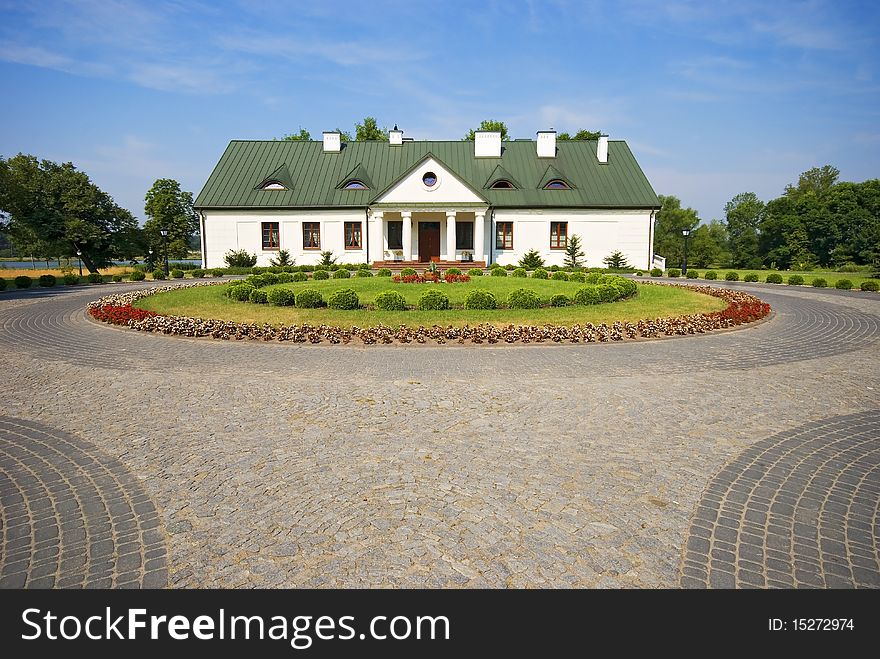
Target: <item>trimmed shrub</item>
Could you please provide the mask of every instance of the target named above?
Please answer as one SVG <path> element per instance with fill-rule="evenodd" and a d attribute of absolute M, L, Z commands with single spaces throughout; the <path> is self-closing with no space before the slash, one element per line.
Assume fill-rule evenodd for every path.
<path fill-rule="evenodd" d="M 479 268 L 473 268 L 468 271 L 468 274 L 472 277 L 479 276 L 483 276 L 483 270 Z"/>
<path fill-rule="evenodd" d="M 569 281 L 569 276 L 566 272 L 562 271 L 556 271 L 552 273 L 551 279 L 557 281 Z"/>
<path fill-rule="evenodd" d="M 268 295 L 267 291 L 260 289 L 255 289 L 250 292 L 248 297 L 248 301 L 252 303 L 259 304 L 264 304 L 268 303 Z"/>
<path fill-rule="evenodd" d="M 449 308 L 449 300 L 447 295 L 439 289 L 430 289 L 421 295 L 418 301 L 418 308 L 421 310 L 445 310 Z"/>
<path fill-rule="evenodd" d="M 305 272 L 299 271 L 292 274 L 292 281 L 297 282 L 308 281 L 308 276 Z"/>
<path fill-rule="evenodd" d="M 327 271 L 323 270 L 318 270 L 316 269 L 313 274 L 313 280 L 325 280 L 329 279 L 329 275 Z M 301 306 L 298 303 L 297 306 Z"/>
<path fill-rule="evenodd" d="M 98 284 L 103 283 L 103 276 L 99 273 L 89 273 L 87 276 L 88 283 Z"/>
<path fill-rule="evenodd" d="M 783 278 L 780 273 L 769 273 L 766 277 L 766 282 L 773 284 L 782 284 Z"/>
<path fill-rule="evenodd" d="M 827 283 L 826 279 L 822 278 L 814 278 L 811 283 L 812 286 L 818 288 L 823 288 L 827 287 Z"/>
<path fill-rule="evenodd" d="M 175 269 L 170 272 L 172 278 L 179 279 L 180 279 L 184 278 L 184 274 L 183 270 Z"/>
<path fill-rule="evenodd" d="M 40 276 L 38 282 L 41 287 L 51 287 L 56 285 L 57 281 L 55 276 L 50 274 L 45 274 Z M 121 275 L 119 281 L 121 281 Z"/>
<path fill-rule="evenodd" d="M 667 270 L 667 277 L 672 278 L 676 278 L 680 277 L 681 273 L 680 269 L 671 268 Z"/>
<path fill-rule="evenodd" d="M 548 271 L 542 268 L 536 268 L 532 274 L 532 278 L 536 279 L 540 279 L 547 280 L 549 276 Z"/>
<path fill-rule="evenodd" d="M 257 254 L 250 254 L 244 250 L 229 250 L 224 256 L 224 260 L 229 267 L 250 267 L 255 265 L 257 260 Z"/>
<path fill-rule="evenodd" d="M 224 273 L 223 269 L 218 268 L 211 270 L 211 274 L 213 277 L 217 277 L 219 278 L 223 277 L 225 273 Z"/>
<path fill-rule="evenodd" d="M 263 282 L 263 286 L 273 285 L 279 283 L 279 275 L 275 273 L 269 272 L 267 271 L 261 275 Z"/>
<path fill-rule="evenodd" d="M 406 301 L 403 295 L 395 291 L 385 291 L 376 295 L 375 302 L 376 309 L 377 308 L 384 311 L 402 311 L 406 309 Z"/>
<path fill-rule="evenodd" d="M 596 288 L 600 298 L 601 302 L 606 303 L 613 302 L 621 298 L 624 294 L 621 288 L 613 284 L 599 284 Z"/>
<path fill-rule="evenodd" d="M 743 276 L 743 281 L 748 282 L 758 282 L 759 278 L 757 274 L 755 273 L 748 273 Z"/>
<path fill-rule="evenodd" d="M 191 276 L 194 278 L 204 278 L 206 274 L 205 270 L 199 269 L 195 269 L 190 272 Z"/>
<path fill-rule="evenodd" d="M 494 277 L 507 277 L 508 275 L 507 270 L 502 267 L 493 267 L 490 271 L 490 275 Z"/>
<path fill-rule="evenodd" d="M 346 288 L 333 291 L 328 298 L 328 307 L 340 310 L 353 310 L 359 308 L 359 299 L 357 293 L 352 289 Z M 346 269 L 344 272 L 348 272 Z"/>
<path fill-rule="evenodd" d="M 699 278 L 699 272 L 695 270 L 688 269 L 686 276 L 689 279 L 695 279 Z"/>
<path fill-rule="evenodd" d="M 517 266 L 513 264 L 507 264 L 503 266 L 505 270 L 510 271 L 514 270 Z"/>
<path fill-rule="evenodd" d="M 847 262 L 837 268 L 837 272 L 850 273 L 860 272 L 864 268 L 852 262 Z"/>
<path fill-rule="evenodd" d="M 277 275 L 277 283 L 280 284 L 289 283 L 293 281 L 293 275 L 288 272 L 283 272 Z"/>
<path fill-rule="evenodd" d="M 0 291 L 5 290 L 7 286 L 7 282 L 4 278 L 0 277 Z"/>
<path fill-rule="evenodd" d="M 658 268 L 654 268 L 650 270 L 650 276 L 655 277 L 662 277 L 663 273 L 662 269 Z"/>
<path fill-rule="evenodd" d="M 618 277 L 611 283 L 622 291 L 621 297 L 627 297 L 635 294 L 638 289 L 638 285 L 633 281 L 622 277 Z"/>
<path fill-rule="evenodd" d="M 416 270 L 412 268 L 405 268 L 403 269 L 402 269 L 400 274 L 401 278 L 403 277 L 416 275 L 418 274 Z"/>
<path fill-rule="evenodd" d="M 323 297 L 319 291 L 311 289 L 306 289 L 297 293 L 295 297 L 296 306 L 300 308 L 317 308 L 323 306 Z"/>
<path fill-rule="evenodd" d="M 459 268 L 455 267 L 449 267 L 445 272 L 445 274 L 461 275 L 463 273 L 462 272 Z"/>
<path fill-rule="evenodd" d="M 538 295 L 535 291 L 523 288 L 519 288 L 510 292 L 507 298 L 507 306 L 512 309 L 531 309 L 540 307 L 540 299 Z"/>
<path fill-rule="evenodd" d="M 553 307 L 561 307 L 568 306 L 571 302 L 570 298 L 563 294 L 554 294 L 550 299 L 550 305 Z"/>
<path fill-rule="evenodd" d="M 164 271 L 160 269 L 157 269 L 152 272 L 152 278 L 155 280 L 165 280 L 166 278 Z"/>
<path fill-rule="evenodd" d="M 334 272 L 333 277 L 335 279 L 346 279 L 351 277 L 351 274 L 349 270 L 341 268 Z M 329 305 L 329 300 L 328 303 Z"/>
<path fill-rule="evenodd" d="M 276 306 L 295 306 L 295 292 L 290 289 L 282 287 L 278 287 L 272 289 L 267 292 L 267 300 L 269 304 Z"/>
<path fill-rule="evenodd" d="M 511 276 L 519 278 L 527 278 L 528 274 L 525 268 L 517 268 L 512 271 Z"/>
<path fill-rule="evenodd" d="M 554 264 L 548 267 L 547 270 L 551 272 L 555 272 L 559 270 L 560 269 L 559 266 Z"/>
<path fill-rule="evenodd" d="M 799 286 L 804 284 L 804 280 L 803 276 L 795 274 L 790 276 L 787 281 L 787 285 Z"/>
<path fill-rule="evenodd" d="M 244 280 L 255 288 L 259 288 L 265 286 L 266 282 L 262 275 L 251 275 Z"/>
<path fill-rule="evenodd" d="M 370 269 L 360 268 L 356 270 L 356 276 L 362 278 L 373 277 L 373 274 Z"/>
<path fill-rule="evenodd" d="M 366 269 L 367 270 L 371 270 L 371 264 L 364 262 L 357 264 L 357 269 L 360 270 Z"/>
<path fill-rule="evenodd" d="M 589 305 L 598 304 L 602 301 L 596 286 L 586 286 L 581 288 L 575 293 L 574 300 L 575 304 L 584 305 Z"/>
<path fill-rule="evenodd" d="M 267 267 L 255 266 L 251 268 L 251 274 L 257 275 L 261 275 L 269 270 L 268 269 Z"/>
<path fill-rule="evenodd" d="M 245 302 L 249 300 L 250 293 L 258 289 L 247 283 L 238 283 L 235 285 L 230 285 L 226 291 L 227 296 L 234 300 Z"/>
<path fill-rule="evenodd" d="M 113 283 L 114 282 L 122 282 L 124 277 L 120 274 L 117 274 L 112 276 Z"/>
<path fill-rule="evenodd" d="M 569 281 L 573 282 L 584 283 L 587 277 L 581 272 L 574 272 L 569 275 Z"/>
<path fill-rule="evenodd" d="M 476 289 L 468 294 L 465 299 L 465 308 L 470 310 L 489 309 L 493 309 L 497 308 L 497 299 L 491 292 L 484 289 Z"/>
<path fill-rule="evenodd" d="M 714 270 L 709 270 L 704 273 L 704 278 L 707 280 L 716 280 L 717 278 L 717 274 Z"/>
<path fill-rule="evenodd" d="M 585 282 L 590 285 L 594 285 L 598 284 L 602 276 L 600 273 L 592 272 L 585 275 Z"/>
<path fill-rule="evenodd" d="M 376 276 L 381 277 L 391 277 L 392 273 L 390 269 L 386 268 L 382 268 L 377 271 Z"/>
<path fill-rule="evenodd" d="M 81 282 L 79 276 L 71 273 L 63 275 L 63 281 L 65 285 L 77 285 Z M 132 281 L 140 281 L 145 278 L 145 274 L 142 272 L 135 271 L 137 272 L 132 273 L 131 278 Z M 135 275 L 139 275 L 136 279 Z"/>
<path fill-rule="evenodd" d="M 860 285 L 861 290 L 864 291 L 877 292 L 880 287 L 876 281 L 863 281 Z"/>
<path fill-rule="evenodd" d="M 853 284 L 851 280 L 847 279 L 839 279 L 835 284 L 835 288 L 841 290 L 849 290 L 853 288 Z"/>
<path fill-rule="evenodd" d="M 725 280 L 728 281 L 738 281 L 739 279 L 739 275 L 738 273 L 734 271 L 730 271 L 725 274 Z"/>

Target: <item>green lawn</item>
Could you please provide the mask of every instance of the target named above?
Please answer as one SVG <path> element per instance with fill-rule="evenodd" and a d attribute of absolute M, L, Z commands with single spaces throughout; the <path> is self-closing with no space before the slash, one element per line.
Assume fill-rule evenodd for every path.
<path fill-rule="evenodd" d="M 467 324 L 490 323 L 497 325 L 518 324 L 546 324 L 572 325 L 577 323 L 627 321 L 718 311 L 727 307 L 723 300 L 695 292 L 668 287 L 639 285 L 637 295 L 630 299 L 608 304 L 524 310 L 519 309 L 422 311 L 413 310 L 400 312 L 369 310 L 343 311 L 328 309 L 304 309 L 238 302 L 225 297 L 226 286 L 191 287 L 146 297 L 136 302 L 135 306 L 163 314 L 270 324 L 329 324 L 345 327 L 357 326 L 364 327 L 381 324 L 394 327 L 401 325 L 417 326 L 444 325 L 462 326 Z M 559 292 L 573 297 L 575 291 L 584 285 L 579 283 L 512 278 L 484 277 L 460 284 L 395 284 L 387 278 L 359 278 L 292 283 L 279 285 L 294 290 L 313 288 L 322 292 L 325 300 L 331 292 L 343 288 L 351 288 L 357 291 L 362 304 L 370 303 L 378 293 L 387 290 L 400 291 L 410 304 L 416 304 L 421 293 L 432 287 L 439 287 L 448 294 L 451 304 L 461 304 L 469 291 L 478 288 L 491 290 L 502 304 L 511 290 L 522 287 L 534 290 L 544 299 Z"/>
<path fill-rule="evenodd" d="M 688 266 L 689 275 L 692 271 L 698 272 L 701 279 L 707 270 L 713 270 L 718 274 L 717 281 L 723 281 L 727 272 L 738 272 L 741 282 L 745 275 L 752 273 L 758 275 L 758 282 L 765 282 L 767 274 L 777 273 L 782 276 L 784 285 L 788 281 L 788 277 L 796 274 L 802 276 L 805 281 L 804 285 L 809 286 L 814 278 L 823 278 L 828 283 L 828 287 L 833 288 L 836 282 L 843 279 L 848 279 L 853 283 L 853 288 L 858 288 L 863 281 L 871 280 L 869 270 L 853 273 L 838 272 L 832 270 L 798 271 L 759 270 L 726 268 L 697 268 Z M 877 278 L 872 280 L 876 282 Z"/>

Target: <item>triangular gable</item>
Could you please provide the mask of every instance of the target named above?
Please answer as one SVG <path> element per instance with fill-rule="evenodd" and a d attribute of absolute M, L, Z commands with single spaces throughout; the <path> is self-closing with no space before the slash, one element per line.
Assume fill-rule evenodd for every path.
<path fill-rule="evenodd" d="M 486 198 L 471 186 L 446 165 L 432 154 L 428 153 L 381 192 L 371 203 L 384 204 L 446 204 L 453 203 L 488 204 Z M 438 177 L 437 186 L 429 190 L 423 181 L 423 177 L 430 171 Z"/>
<path fill-rule="evenodd" d="M 552 165 L 548 165 L 547 169 L 538 184 L 538 189 L 544 189 L 549 182 L 557 179 L 563 181 L 569 188 L 574 189 L 575 187 L 568 178 L 568 177 Z"/>
<path fill-rule="evenodd" d="M 493 184 L 500 180 L 507 180 L 517 189 L 521 189 L 522 186 L 519 183 L 506 169 L 499 164 L 495 168 L 492 172 L 484 185 L 484 189 L 491 189 Z"/>
<path fill-rule="evenodd" d="M 266 185 L 276 181 L 282 184 L 287 191 L 293 189 L 293 183 L 286 164 L 286 163 L 279 166 L 270 174 L 261 180 L 254 188 L 256 190 L 262 190 Z"/>
<path fill-rule="evenodd" d="M 373 189 L 374 187 L 371 180 L 362 164 L 363 163 L 358 163 L 347 175 L 340 180 L 336 186 L 336 189 L 343 189 L 345 185 L 355 180 L 361 181 L 369 189 Z"/>

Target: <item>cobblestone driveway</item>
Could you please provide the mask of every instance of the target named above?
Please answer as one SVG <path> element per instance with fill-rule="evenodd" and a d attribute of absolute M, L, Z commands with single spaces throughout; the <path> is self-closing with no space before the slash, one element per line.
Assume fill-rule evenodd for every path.
<path fill-rule="evenodd" d="M 726 466 L 775 435 L 833 417 L 876 410 L 880 371 L 880 296 L 782 287 L 739 285 L 771 302 L 776 314 L 754 328 L 691 338 L 608 345 L 481 347 L 335 347 L 216 342 L 139 334 L 92 323 L 83 315 L 85 303 L 111 288 L 4 293 L 0 299 L 0 361 L 7 376 L 3 415 L 70 434 L 134 474 L 158 511 L 168 553 L 168 584 L 175 586 L 282 586 L 647 587 L 685 585 L 686 554 L 692 518 Z M 877 585 L 852 573 L 851 585 Z M 0 561 L 5 567 L 12 553 L 6 543 Z"/>

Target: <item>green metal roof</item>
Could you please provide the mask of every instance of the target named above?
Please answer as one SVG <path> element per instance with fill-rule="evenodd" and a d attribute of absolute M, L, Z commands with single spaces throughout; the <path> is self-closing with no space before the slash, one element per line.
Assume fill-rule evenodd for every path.
<path fill-rule="evenodd" d="M 609 141 L 608 164 L 600 164 L 596 157 L 596 141 L 557 141 L 557 158 L 537 158 L 535 141 L 507 141 L 502 143 L 501 158 L 474 158 L 472 141 L 405 141 L 402 146 L 391 146 L 386 142 L 347 142 L 339 153 L 324 153 L 321 141 L 251 141 L 233 140 L 228 146 L 195 202 L 196 208 L 295 208 L 366 207 L 428 155 L 432 155 L 496 207 L 655 208 L 660 206 L 659 200 L 625 141 Z M 489 180 L 497 176 L 499 167 L 519 185 L 519 189 L 483 189 Z M 555 171 L 573 187 L 569 190 L 541 190 L 549 171 Z M 340 184 L 355 174 L 371 186 L 368 190 L 339 190 Z M 288 190 L 259 190 L 259 184 L 281 173 Z"/>

